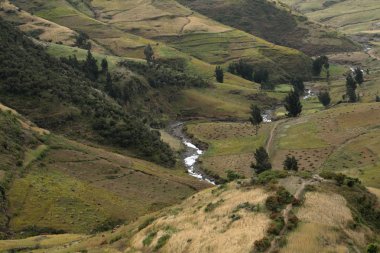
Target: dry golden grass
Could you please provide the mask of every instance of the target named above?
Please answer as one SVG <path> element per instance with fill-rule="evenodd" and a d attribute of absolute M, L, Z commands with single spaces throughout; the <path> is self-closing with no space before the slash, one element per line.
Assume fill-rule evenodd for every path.
<path fill-rule="evenodd" d="M 184 28 L 183 26 L 183 31 L 184 33 L 191 32 L 201 32 L 218 33 L 225 32 L 230 30 L 232 29 L 221 25 L 215 25 L 217 24 L 213 21 L 206 19 L 203 17 L 196 16 L 192 16 L 188 18 L 188 22 L 189 22 Z"/>
<path fill-rule="evenodd" d="M 326 225 L 321 224 L 307 223 L 303 223 L 299 225 L 296 231 L 291 234 L 288 238 L 288 241 L 286 246 L 279 251 L 282 253 L 325 253 L 329 252 L 344 253 L 349 252 L 347 246 L 339 244 L 340 235 L 337 231 Z"/>
<path fill-rule="evenodd" d="M 346 200 L 341 195 L 335 194 L 330 194 L 314 192 L 308 192 L 305 196 L 305 201 L 302 207 L 299 211 L 297 215 L 302 221 L 321 224 L 338 227 L 342 226 L 346 226 L 349 221 L 352 221 L 352 215 L 350 209 L 346 205 Z"/>
<path fill-rule="evenodd" d="M 262 204 L 269 194 L 260 189 L 241 190 L 236 188 L 225 191 L 221 190 L 208 190 L 197 194 L 190 198 L 181 205 L 171 208 L 178 211 L 170 215 L 170 211 L 165 215 L 146 228 L 135 235 L 132 240 L 132 247 L 137 250 L 149 251 L 148 247 L 144 247 L 142 242 L 150 231 L 157 231 L 158 233 L 152 242 L 151 247 L 155 246 L 158 238 L 165 234 L 170 234 L 171 238 L 163 248 L 162 252 L 225 252 L 250 252 L 254 241 L 261 239 L 264 235 L 270 220 L 264 213 L 257 213 L 242 211 L 236 212 L 242 217 L 233 223 L 230 217 L 233 213 L 233 211 L 240 203 L 249 202 L 253 204 Z M 205 212 L 205 208 L 210 202 L 215 203 L 219 201 L 219 203 L 215 209 L 209 212 Z M 229 185 L 230 188 L 235 188 L 235 185 Z"/>
<path fill-rule="evenodd" d="M 378 197 L 379 203 L 380 201 L 380 189 L 372 187 L 367 187 L 369 191 Z"/>
<path fill-rule="evenodd" d="M 165 142 L 170 145 L 170 147 L 176 151 L 178 151 L 182 149 L 183 147 L 182 143 L 179 139 L 174 137 L 164 130 L 161 130 L 160 133 L 161 135 L 161 139 Z"/>

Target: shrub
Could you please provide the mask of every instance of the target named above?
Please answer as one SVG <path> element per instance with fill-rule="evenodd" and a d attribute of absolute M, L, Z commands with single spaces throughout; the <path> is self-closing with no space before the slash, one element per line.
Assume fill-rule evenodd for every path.
<path fill-rule="evenodd" d="M 256 241 L 255 240 L 254 246 L 256 251 L 259 252 L 263 252 L 267 250 L 270 246 L 271 242 L 270 242 L 269 238 L 265 237 L 263 239 Z"/>
<path fill-rule="evenodd" d="M 379 252 L 379 248 L 377 244 L 372 243 L 368 245 L 367 248 L 367 253 L 377 253 Z"/>
<path fill-rule="evenodd" d="M 270 225 L 267 231 L 270 234 L 275 235 L 279 235 L 282 229 L 284 228 L 285 224 L 283 217 L 279 217 L 273 221 Z"/>
<path fill-rule="evenodd" d="M 170 238 L 171 236 L 168 234 L 166 234 L 164 235 L 158 239 L 157 243 L 154 249 L 156 251 L 162 248 L 167 242 Z"/>
<path fill-rule="evenodd" d="M 273 196 L 269 196 L 266 200 L 265 204 L 267 209 L 273 212 L 277 212 L 281 210 L 284 206 L 284 205 L 292 203 L 292 202 L 294 199 L 294 198 L 285 188 L 281 187 L 276 191 L 276 195 Z"/>
<path fill-rule="evenodd" d="M 227 181 L 229 182 L 239 179 L 244 179 L 245 177 L 231 170 L 228 170 L 227 173 Z"/>
<path fill-rule="evenodd" d="M 143 245 L 145 246 L 149 246 L 153 240 L 156 235 L 157 235 L 157 231 L 153 231 L 149 232 L 143 241 Z"/>
<path fill-rule="evenodd" d="M 233 212 L 237 212 L 242 209 L 244 209 L 250 212 L 256 212 L 260 211 L 260 206 L 258 203 L 257 205 L 249 203 L 250 202 L 245 202 L 243 203 L 238 205 L 233 211 Z"/>
<path fill-rule="evenodd" d="M 219 199 L 216 203 L 212 203 L 212 202 L 207 205 L 204 210 L 206 212 L 210 212 L 217 208 L 220 204 L 224 202 L 224 201 L 222 198 L 220 201 Z"/>
<path fill-rule="evenodd" d="M 257 183 L 261 184 L 263 185 L 276 180 L 277 179 L 284 178 L 289 174 L 285 171 L 269 170 L 268 170 L 261 173 L 257 176 Z"/>
<path fill-rule="evenodd" d="M 143 223 L 139 225 L 138 229 L 139 231 L 145 228 L 151 224 L 152 224 L 155 219 L 154 217 L 150 217 L 146 219 Z"/>

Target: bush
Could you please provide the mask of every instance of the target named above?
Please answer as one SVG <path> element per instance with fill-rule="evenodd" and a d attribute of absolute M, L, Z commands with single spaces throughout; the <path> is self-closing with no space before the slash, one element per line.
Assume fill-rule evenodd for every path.
<path fill-rule="evenodd" d="M 285 224 L 283 217 L 279 217 L 273 221 L 270 225 L 267 231 L 270 234 L 275 235 L 279 235 L 282 229 L 284 228 Z"/>
<path fill-rule="evenodd" d="M 216 202 L 217 203 L 212 203 L 212 202 L 207 205 L 204 210 L 206 212 L 210 212 L 217 208 L 220 204 L 224 202 L 224 200 L 222 199 Z"/>
<path fill-rule="evenodd" d="M 263 252 L 265 251 L 270 247 L 271 243 L 269 239 L 270 238 L 265 237 L 262 239 L 254 242 L 254 247 L 257 252 Z"/>
<path fill-rule="evenodd" d="M 371 243 L 373 244 L 369 244 L 367 247 L 367 253 L 377 253 L 379 252 L 379 248 L 377 244 Z"/>
<path fill-rule="evenodd" d="M 143 245 L 145 246 L 149 246 L 153 240 L 156 235 L 157 235 L 157 231 L 153 231 L 149 232 L 143 241 Z"/>
<path fill-rule="evenodd" d="M 245 177 L 231 170 L 228 170 L 227 173 L 227 181 L 229 182 L 239 179 L 244 179 Z"/>
<path fill-rule="evenodd" d="M 276 179 L 284 178 L 289 174 L 285 171 L 270 170 L 260 173 L 257 177 L 257 183 L 260 184 L 264 185 L 269 183 L 270 182 L 276 181 Z"/>
<path fill-rule="evenodd" d="M 157 243 L 154 249 L 156 251 L 162 248 L 167 242 L 170 238 L 171 236 L 168 234 L 166 234 L 164 235 L 158 239 Z"/>
<path fill-rule="evenodd" d="M 143 223 L 139 225 L 138 229 L 139 231 L 145 228 L 154 222 L 155 218 L 153 217 L 149 217 L 151 218 L 147 218 Z"/>
<path fill-rule="evenodd" d="M 277 212 L 281 210 L 284 206 L 284 205 L 292 203 L 292 202 L 294 199 L 294 198 L 285 188 L 281 187 L 278 187 L 280 188 L 276 191 L 276 195 L 268 197 L 265 203 L 267 209 L 273 212 Z"/>

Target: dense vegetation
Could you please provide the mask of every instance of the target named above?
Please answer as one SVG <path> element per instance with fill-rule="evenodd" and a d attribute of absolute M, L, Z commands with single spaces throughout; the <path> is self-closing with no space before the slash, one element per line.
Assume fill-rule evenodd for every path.
<path fill-rule="evenodd" d="M 40 46 L 36 45 L 5 21 L 0 21 L 0 46 L 2 54 L 0 54 L 0 88 L 2 101 L 26 115 L 41 126 L 50 129 L 60 131 L 67 128 L 67 134 L 88 137 L 105 142 L 134 150 L 145 158 L 167 166 L 173 166 L 175 162 L 174 156 L 168 145 L 163 143 L 157 133 L 153 132 L 138 119 L 128 116 L 122 107 L 108 97 L 99 89 L 97 84 L 86 77 L 85 73 L 68 65 L 57 59 L 50 57 Z"/>

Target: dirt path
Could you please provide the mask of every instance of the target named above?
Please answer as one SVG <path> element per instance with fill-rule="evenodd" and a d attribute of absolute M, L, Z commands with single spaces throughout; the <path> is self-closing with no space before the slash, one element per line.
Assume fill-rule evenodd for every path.
<path fill-rule="evenodd" d="M 278 243 L 277 238 L 281 237 L 282 236 L 286 233 L 289 220 L 289 217 L 290 213 L 293 209 L 293 205 L 294 204 L 290 203 L 283 209 L 282 214 L 284 218 L 284 226 L 280 232 L 278 236 L 277 236 L 271 241 L 271 245 L 269 249 L 265 252 L 269 253 L 273 252 L 277 252 L 278 248 Z M 315 184 L 319 181 L 315 179 L 305 180 L 302 179 L 302 183 L 294 195 L 294 199 L 295 198 L 299 200 L 301 199 L 307 185 Z"/>
<path fill-rule="evenodd" d="M 273 145 L 275 132 L 280 122 L 278 121 L 276 121 L 272 128 L 272 129 L 270 133 L 270 135 L 267 141 L 266 146 L 265 148 L 268 154 L 270 155 L 270 150 L 271 150 Z"/>

